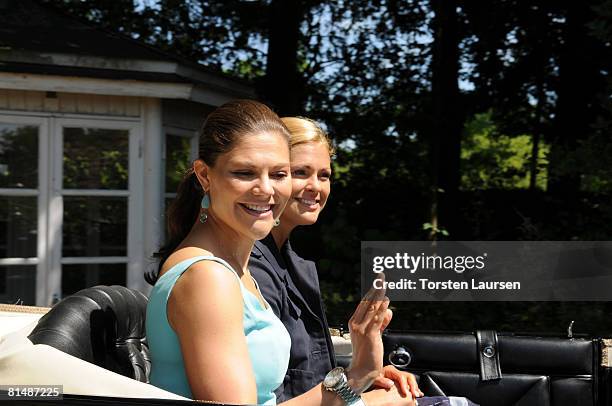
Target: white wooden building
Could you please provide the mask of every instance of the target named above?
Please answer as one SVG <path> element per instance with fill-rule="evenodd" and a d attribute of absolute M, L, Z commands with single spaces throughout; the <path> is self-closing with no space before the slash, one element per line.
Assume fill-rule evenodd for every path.
<path fill-rule="evenodd" d="M 180 172 L 197 154 L 197 130 L 208 112 L 228 100 L 255 97 L 250 86 L 199 65 L 162 52 L 126 37 L 115 35 L 80 22 L 30 0 L 2 0 L 0 4 L 0 184 L 0 303 L 22 303 L 43 306 L 77 290 L 98 284 L 121 284 L 145 291 L 148 287 L 143 278 L 143 271 L 154 266 L 150 255 L 158 248 L 164 233 L 163 209 L 173 195 Z"/>

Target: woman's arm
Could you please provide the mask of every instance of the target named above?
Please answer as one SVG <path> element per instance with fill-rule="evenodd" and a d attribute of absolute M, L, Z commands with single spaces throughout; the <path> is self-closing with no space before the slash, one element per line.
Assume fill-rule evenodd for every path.
<path fill-rule="evenodd" d="M 376 389 L 362 394 L 362 398 L 366 406 L 416 406 L 412 397 L 405 397 L 394 387 L 390 389 Z M 344 402 L 340 400 L 339 396 L 329 392 L 322 388 L 322 385 L 319 385 L 300 396 L 278 405 L 281 406 L 325 405 L 334 406 L 345 406 Z"/>
<path fill-rule="evenodd" d="M 194 399 L 237 404 L 257 404 L 257 390 L 243 327 L 243 300 L 239 284 L 235 276 L 226 267 L 214 262 L 206 261 L 194 264 L 183 274 L 174 287 L 168 302 L 168 320 L 179 338 L 185 366 L 185 370 Z"/>
<path fill-rule="evenodd" d="M 239 404 L 253 404 L 257 402 L 257 389 L 243 329 L 243 299 L 236 277 L 220 264 L 208 261 L 194 264 L 177 282 L 168 301 L 168 317 L 170 324 L 178 335 L 185 366 L 185 370 L 194 399 Z M 388 323 L 388 299 L 384 298 L 384 291 L 371 290 L 359 305 L 349 323 L 354 347 L 354 362 L 347 374 L 351 388 L 365 389 L 381 371 L 383 350 L 380 332 Z M 344 402 L 334 393 L 324 390 L 321 384 L 306 393 L 282 404 L 288 406 L 343 406 Z"/>
<path fill-rule="evenodd" d="M 350 367 L 347 372 L 348 384 L 355 391 L 360 393 L 368 388 L 381 371 L 383 358 L 383 348 L 381 333 L 391 320 L 391 313 L 388 308 L 389 299 L 384 296 L 385 291 L 380 289 L 371 289 L 362 300 L 357 307 L 349 322 L 349 326 L 353 348 L 353 359 Z M 303 405 L 336 405 L 340 406 L 345 404 L 337 394 L 325 390 L 322 385 L 318 385 L 309 391 L 282 404 L 286 406 Z M 363 395 L 366 399 L 370 395 Z"/>

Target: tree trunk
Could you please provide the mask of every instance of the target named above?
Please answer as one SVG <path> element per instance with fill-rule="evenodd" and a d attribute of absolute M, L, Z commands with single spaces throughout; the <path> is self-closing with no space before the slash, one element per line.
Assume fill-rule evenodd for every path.
<path fill-rule="evenodd" d="M 304 93 L 302 79 L 298 70 L 298 48 L 300 36 L 300 25 L 304 16 L 304 8 L 301 0 L 273 0 L 270 5 L 269 30 L 266 75 L 263 82 L 263 86 L 259 90 L 260 96 L 281 116 L 304 114 L 302 112 Z"/>
<path fill-rule="evenodd" d="M 536 80 L 537 104 L 535 111 L 535 124 L 533 128 L 532 143 L 532 149 L 530 161 L 530 174 L 529 191 L 535 191 L 537 187 L 537 179 L 539 168 L 538 166 L 539 162 L 539 147 L 541 136 L 542 136 L 544 119 L 543 113 L 545 102 L 546 104 L 543 81 L 541 72 Z M 541 71 L 542 73 L 544 68 L 542 65 Z"/>
<path fill-rule="evenodd" d="M 589 130 L 591 95 L 597 94 L 596 83 L 598 73 L 593 61 L 596 57 L 593 43 L 594 39 L 589 37 L 586 24 L 589 20 L 589 8 L 580 2 L 568 1 L 564 34 L 564 41 L 559 60 L 559 79 L 558 98 L 552 131 L 548 191 L 566 196 L 575 196 L 580 189 L 580 166 L 572 162 L 573 152 L 578 145 L 578 141 L 586 136 Z"/>
<path fill-rule="evenodd" d="M 431 152 L 432 156 L 433 201 L 432 208 L 432 224 L 435 228 L 440 227 L 449 231 L 451 236 L 456 235 L 458 231 L 455 226 L 458 214 L 457 207 L 457 196 L 460 180 L 460 168 L 461 134 L 463 122 L 463 114 L 459 102 L 458 74 L 459 66 L 459 42 L 457 24 L 457 5 L 455 0 L 432 0 L 432 7 L 435 14 L 433 21 L 434 40 L 433 47 L 432 75 L 433 111 L 433 128 Z"/>

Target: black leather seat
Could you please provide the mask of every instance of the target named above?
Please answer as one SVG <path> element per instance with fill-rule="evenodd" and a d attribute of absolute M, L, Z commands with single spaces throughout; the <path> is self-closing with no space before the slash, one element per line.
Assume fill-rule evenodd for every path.
<path fill-rule="evenodd" d="M 609 406 L 609 376 L 600 365 L 599 340 L 587 338 L 569 338 L 499 334 L 492 351 L 488 356 L 485 351 L 486 347 L 481 347 L 475 334 L 463 333 L 392 332 L 385 332 L 383 339 L 385 347 L 385 361 L 402 361 L 401 368 L 419 375 L 419 388 L 428 396 L 464 396 L 482 406 Z M 485 358 L 498 361 L 500 376 L 494 379 L 483 379 L 483 369 L 487 362 Z M 397 351 L 402 348 L 402 358 L 397 357 Z"/>
<path fill-rule="evenodd" d="M 121 286 L 94 286 L 80 291 L 62 300 L 40 319 L 37 325 L 28 337 L 34 344 L 45 344 L 81 359 L 120 374 L 147 383 L 150 370 L 150 362 L 145 333 L 145 320 L 147 301 L 146 296 L 140 292 Z"/>

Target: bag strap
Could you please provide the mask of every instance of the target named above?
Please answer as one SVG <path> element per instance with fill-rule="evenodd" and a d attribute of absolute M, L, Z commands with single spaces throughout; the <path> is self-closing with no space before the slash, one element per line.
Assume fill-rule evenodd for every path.
<path fill-rule="evenodd" d="M 482 381 L 498 380 L 502 378 L 499 354 L 499 349 L 497 333 L 493 330 L 476 330 L 477 346 L 477 350 L 480 366 L 480 377 Z"/>

